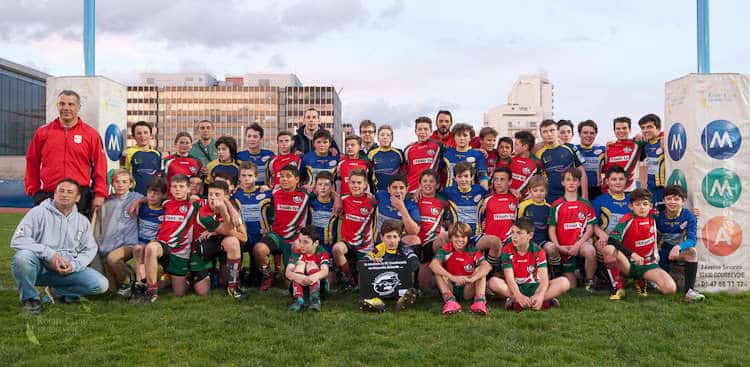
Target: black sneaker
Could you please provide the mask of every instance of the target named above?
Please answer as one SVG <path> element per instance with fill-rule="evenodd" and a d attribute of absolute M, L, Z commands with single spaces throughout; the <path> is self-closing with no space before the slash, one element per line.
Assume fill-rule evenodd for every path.
<path fill-rule="evenodd" d="M 133 294 L 133 289 L 134 287 L 130 284 L 124 283 L 119 286 L 117 292 L 116 290 L 116 294 L 126 300 L 131 298 Z"/>
<path fill-rule="evenodd" d="M 23 309 L 29 313 L 30 314 L 35 316 L 40 315 L 43 309 L 43 306 L 40 300 L 32 298 L 33 299 L 28 299 L 23 302 Z"/>

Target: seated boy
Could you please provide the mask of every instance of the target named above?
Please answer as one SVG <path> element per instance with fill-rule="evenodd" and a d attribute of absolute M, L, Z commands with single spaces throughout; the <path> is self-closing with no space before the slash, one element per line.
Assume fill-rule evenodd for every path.
<path fill-rule="evenodd" d="M 133 255 L 136 265 L 136 283 L 133 291 L 139 295 L 143 293 L 146 289 L 145 258 L 145 248 L 148 243 L 155 240 L 164 214 L 164 208 L 162 203 L 166 195 L 167 188 L 165 179 L 159 177 L 154 179 L 148 184 L 147 189 L 146 202 L 142 203 L 138 211 L 138 243 L 133 249 Z"/>
<path fill-rule="evenodd" d="M 319 245 L 319 232 L 314 226 L 308 226 L 301 229 L 297 238 L 296 250 L 290 257 L 285 270 L 285 276 L 291 283 L 293 302 L 289 305 L 288 309 L 295 312 L 305 310 L 304 290 L 307 288 L 309 295 L 309 305 L 307 309 L 320 312 L 321 308 L 321 282 L 325 279 L 328 274 L 330 265 L 330 257 L 327 251 L 323 247 Z"/>
<path fill-rule="evenodd" d="M 652 209 L 652 195 L 648 190 L 640 188 L 633 190 L 630 194 L 630 208 L 632 213 L 624 216 L 609 236 L 608 245 L 604 247 L 605 255 L 616 256 L 619 268 L 624 275 L 637 281 L 644 280 L 653 282 L 662 294 L 673 294 L 676 290 L 676 284 L 669 274 L 659 267 L 658 259 L 656 213 Z"/>
<path fill-rule="evenodd" d="M 430 264 L 430 268 L 435 275 L 436 282 L 445 303 L 442 310 L 442 314 L 453 314 L 461 311 L 461 306 L 456 299 L 474 299 L 469 311 L 481 315 L 486 315 L 488 311 L 486 305 L 485 291 L 486 285 L 486 276 L 492 268 L 483 256 L 482 252 L 468 247 L 469 239 L 472 234 L 472 230 L 468 224 L 461 222 L 455 222 L 448 231 L 450 242 L 438 250 L 437 254 Z"/>
<path fill-rule="evenodd" d="M 525 309 L 541 310 L 551 307 L 559 307 L 559 301 L 555 298 L 570 289 L 570 282 L 565 276 L 549 280 L 546 256 L 544 250 L 532 242 L 534 234 L 534 224 L 529 218 L 520 218 L 514 222 L 511 231 L 512 244 L 504 246 L 502 256 L 503 278 L 494 275 L 489 281 L 488 287 L 496 294 L 506 297 L 506 310 L 514 309 L 518 311 Z"/>

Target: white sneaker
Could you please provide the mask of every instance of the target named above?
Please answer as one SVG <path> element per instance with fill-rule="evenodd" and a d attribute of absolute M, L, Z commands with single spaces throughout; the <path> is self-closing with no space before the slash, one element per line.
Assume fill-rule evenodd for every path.
<path fill-rule="evenodd" d="M 704 301 L 706 297 L 702 294 L 693 289 L 690 289 L 686 292 L 684 300 L 689 303 L 696 302 Z"/>

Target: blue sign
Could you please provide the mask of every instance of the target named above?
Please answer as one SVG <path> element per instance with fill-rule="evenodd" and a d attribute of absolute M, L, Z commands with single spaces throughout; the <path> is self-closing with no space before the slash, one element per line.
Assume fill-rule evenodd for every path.
<path fill-rule="evenodd" d="M 701 144 L 704 150 L 711 157 L 715 159 L 724 160 L 731 158 L 739 151 L 742 140 L 740 129 L 735 125 L 729 121 L 725 120 L 713 120 L 703 130 L 701 136 Z"/>
<path fill-rule="evenodd" d="M 118 161 L 122 155 L 124 148 L 124 140 L 121 129 L 115 124 L 110 124 L 105 131 L 105 135 L 104 144 L 105 151 L 108 158 L 113 161 Z"/>
<path fill-rule="evenodd" d="M 667 150 L 671 159 L 674 161 L 678 161 L 682 159 L 686 151 L 687 142 L 687 138 L 685 129 L 683 125 L 679 122 L 675 122 L 671 127 L 668 134 L 667 145 Z"/>

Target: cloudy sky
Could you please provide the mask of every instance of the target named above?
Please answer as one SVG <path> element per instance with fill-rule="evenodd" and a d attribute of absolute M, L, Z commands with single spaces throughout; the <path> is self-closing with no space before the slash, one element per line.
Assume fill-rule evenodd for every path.
<path fill-rule="evenodd" d="M 546 71 L 555 87 L 555 117 L 579 121 L 590 118 L 600 123 L 605 135 L 611 134 L 610 121 L 614 116 L 629 115 L 635 119 L 648 112 L 663 114 L 664 82 L 696 70 L 695 1 L 495 1 L 477 2 L 385 0 L 376 2 L 323 0 L 315 1 L 131 1 L 98 0 L 97 5 L 97 73 L 127 84 L 135 81 L 139 72 L 208 72 L 219 78 L 249 72 L 295 72 L 305 84 L 334 85 L 340 92 L 345 123 L 368 119 L 400 127 L 395 139 L 402 146 L 413 139 L 411 123 L 418 114 L 432 117 L 439 108 L 452 109 L 455 120 L 480 126 L 485 110 L 505 102 L 509 90 L 519 74 Z M 0 1 L 0 56 L 54 75 L 82 75 L 82 1 L 23 1 Z M 711 1 L 712 72 L 749 72 L 750 44 L 745 39 L 750 1 Z"/>

